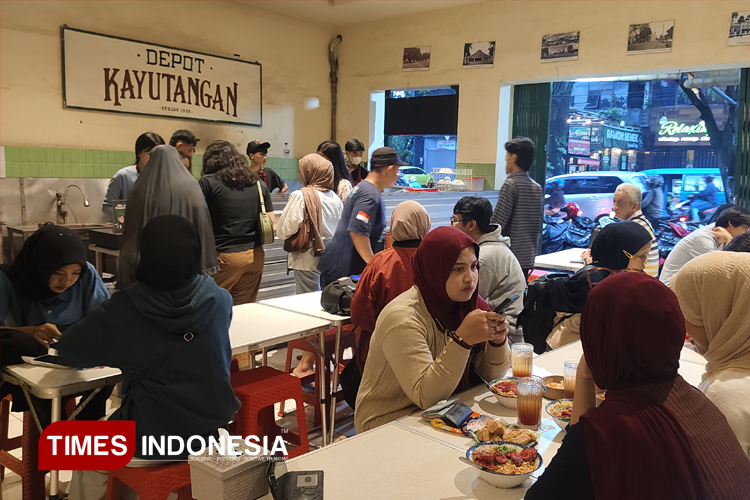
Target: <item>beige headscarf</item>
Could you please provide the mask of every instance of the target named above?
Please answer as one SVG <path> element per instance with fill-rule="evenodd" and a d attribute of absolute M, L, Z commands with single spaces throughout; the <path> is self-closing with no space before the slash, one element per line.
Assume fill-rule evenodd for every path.
<path fill-rule="evenodd" d="M 320 199 L 315 191 L 327 192 L 333 188 L 333 167 L 330 161 L 316 153 L 307 155 L 299 160 L 300 179 L 304 186 L 301 190 L 307 212 L 311 222 L 311 237 L 314 255 L 319 256 L 324 251 L 325 247 L 321 233 L 322 221 L 322 213 Z"/>
<path fill-rule="evenodd" d="M 727 369 L 750 371 L 750 254 L 745 253 L 716 251 L 697 257 L 684 266 L 672 281 L 671 287 L 677 296 L 686 321 L 696 326 L 701 326 L 705 329 L 707 337 L 707 350 L 704 356 L 707 360 L 705 379 Z"/>
<path fill-rule="evenodd" d="M 431 229 L 431 221 L 429 215 L 422 205 L 415 201 L 405 201 L 396 206 L 392 214 L 390 230 L 392 240 L 395 241 L 422 240 Z"/>

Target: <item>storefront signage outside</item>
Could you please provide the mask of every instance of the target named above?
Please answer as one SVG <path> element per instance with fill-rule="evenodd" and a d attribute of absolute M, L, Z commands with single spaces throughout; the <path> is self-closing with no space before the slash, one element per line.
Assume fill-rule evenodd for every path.
<path fill-rule="evenodd" d="M 437 142 L 437 149 L 440 150 L 456 150 L 456 141 L 454 140 L 440 140 L 438 141 Z"/>
<path fill-rule="evenodd" d="M 262 126 L 261 71 L 260 64 L 94 33 L 62 27 L 63 69 L 63 106 L 69 108 L 86 109 L 135 114 L 163 116 L 186 119 L 255 126 Z"/>
<path fill-rule="evenodd" d="M 666 121 L 661 127 L 659 133 L 660 136 L 669 135 L 669 136 L 680 135 L 707 135 L 707 130 L 703 121 L 698 124 L 689 126 L 683 123 L 672 121 Z"/>
<path fill-rule="evenodd" d="M 576 162 L 580 165 L 599 166 L 600 164 L 600 160 L 596 159 L 590 159 L 579 158 Z"/>
<path fill-rule="evenodd" d="M 569 139 L 576 139 L 586 141 L 590 141 L 591 135 L 591 127 L 586 127 L 571 126 L 569 129 Z"/>
<path fill-rule="evenodd" d="M 607 126 L 603 126 L 603 146 L 606 148 L 617 148 L 627 150 L 643 150 L 643 137 L 640 133 L 628 130 Z"/>
<path fill-rule="evenodd" d="M 590 142 L 586 140 L 568 139 L 568 153 L 572 155 L 589 156 L 591 155 L 590 146 Z"/>

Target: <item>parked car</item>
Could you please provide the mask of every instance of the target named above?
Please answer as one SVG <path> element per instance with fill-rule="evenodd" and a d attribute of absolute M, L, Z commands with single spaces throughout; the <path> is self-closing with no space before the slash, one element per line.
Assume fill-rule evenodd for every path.
<path fill-rule="evenodd" d="M 628 172 L 606 171 L 604 172 L 585 172 L 552 177 L 547 179 L 545 192 L 549 193 L 552 189 L 555 181 L 564 183 L 563 190 L 566 203 L 573 202 L 577 204 L 582 211 L 582 215 L 597 221 L 604 216 L 609 216 L 612 210 L 614 192 L 621 183 L 631 183 L 640 188 L 642 192 L 646 190 L 645 185 L 646 175 L 641 172 Z"/>
<path fill-rule="evenodd" d="M 717 168 L 667 168 L 663 169 L 650 169 L 639 172 L 648 176 L 660 175 L 664 179 L 665 204 L 663 215 L 669 215 L 666 210 L 667 204 L 671 204 L 670 208 L 674 208 L 677 203 L 688 200 L 688 195 L 695 194 L 705 189 L 705 184 L 704 177 L 711 174 L 714 178 L 713 184 L 718 188 L 717 199 L 717 204 L 722 204 L 727 202 L 720 170 Z"/>
<path fill-rule="evenodd" d="M 420 167 L 410 166 L 402 166 L 399 168 L 399 172 L 405 175 L 406 179 L 410 181 L 412 177 L 416 177 L 416 181 L 423 187 L 428 187 L 433 178 L 431 174 L 428 173 Z"/>

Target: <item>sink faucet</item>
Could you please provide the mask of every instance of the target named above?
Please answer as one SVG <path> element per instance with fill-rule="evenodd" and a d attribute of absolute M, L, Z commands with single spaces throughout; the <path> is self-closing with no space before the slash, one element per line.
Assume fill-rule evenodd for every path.
<path fill-rule="evenodd" d="M 66 200 L 68 192 L 71 187 L 75 187 L 81 192 L 84 199 L 84 207 L 89 207 L 90 204 L 83 190 L 78 186 L 73 184 L 67 186 L 63 195 L 56 191 L 57 205 L 57 224 L 63 224 L 63 225 L 67 223 L 67 211 L 62 209 L 63 206 L 66 205 Z"/>

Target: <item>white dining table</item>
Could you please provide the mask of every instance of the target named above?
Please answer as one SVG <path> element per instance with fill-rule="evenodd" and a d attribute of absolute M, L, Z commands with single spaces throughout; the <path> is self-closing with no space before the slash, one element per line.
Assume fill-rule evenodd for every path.
<path fill-rule="evenodd" d="M 537 448 L 542 456 L 544 465 L 519 487 L 508 489 L 495 488 L 478 477 L 478 470 L 457 460 L 476 442 L 472 438 L 435 428 L 427 421 L 422 419 L 419 411 L 395 421 L 288 461 L 287 468 L 293 471 L 324 470 L 325 498 L 368 499 L 376 498 L 403 499 L 485 499 L 520 500 L 554 457 L 566 432 L 543 411 L 541 434 Z M 456 397 L 478 413 L 501 418 L 509 423 L 516 423 L 516 410 L 502 406 L 485 386 L 477 386 Z M 579 360 L 583 350 L 579 341 L 562 348 L 534 357 L 533 374 L 539 376 L 562 375 L 564 361 Z M 691 385 L 698 386 L 706 361 L 694 351 L 685 348 L 681 351 L 679 372 Z M 543 406 L 550 402 L 544 399 Z"/>
<path fill-rule="evenodd" d="M 581 254 L 586 249 L 578 248 L 571 248 L 565 250 L 549 254 L 539 255 L 535 258 L 534 264 L 534 268 L 567 271 L 574 272 L 585 266 L 581 259 Z"/>
<path fill-rule="evenodd" d="M 334 353 L 334 369 L 331 376 L 331 389 L 330 436 L 326 431 L 326 419 L 323 418 L 323 446 L 334 439 L 336 411 L 336 394 L 339 378 L 338 367 L 340 363 L 340 351 L 342 332 L 343 327 L 351 323 L 351 316 L 330 314 L 322 308 L 321 303 L 322 291 L 264 300 L 258 303 L 286 311 L 290 311 L 328 321 L 336 330 Z M 320 345 L 320 367 L 327 367 L 327 362 L 324 357 L 325 345 L 323 336 L 321 336 Z M 321 414 L 326 415 L 326 405 L 321 402 Z M 324 395 L 321 390 L 321 400 L 324 401 Z"/>

